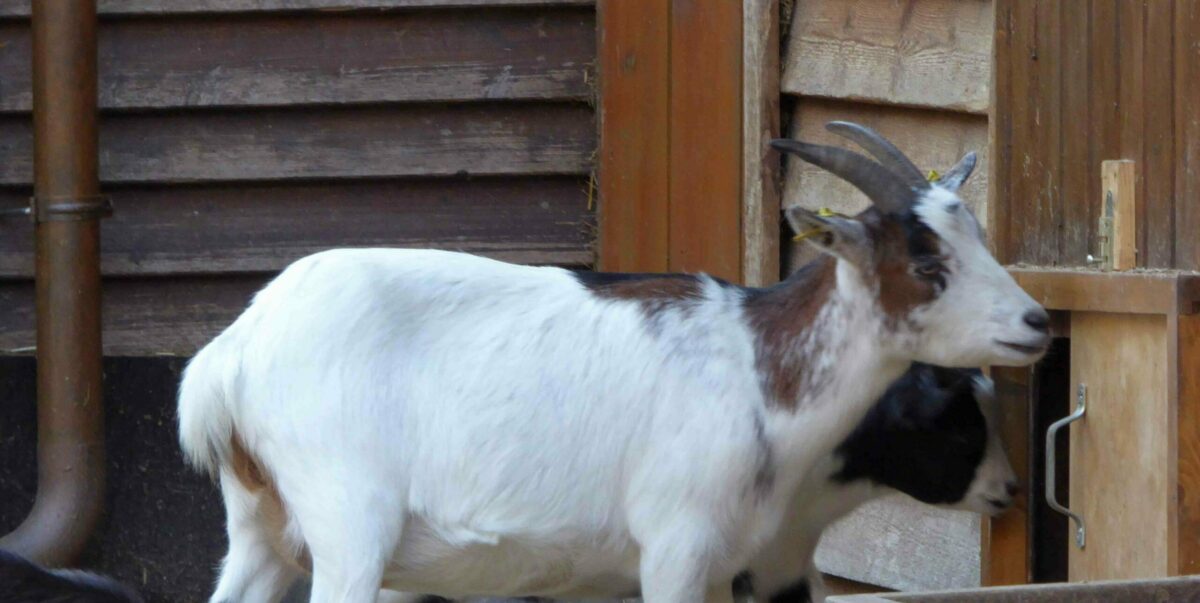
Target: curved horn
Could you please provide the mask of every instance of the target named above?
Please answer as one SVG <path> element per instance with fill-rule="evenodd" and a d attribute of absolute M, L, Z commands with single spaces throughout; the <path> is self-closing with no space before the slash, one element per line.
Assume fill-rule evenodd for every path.
<path fill-rule="evenodd" d="M 872 129 L 855 123 L 843 121 L 833 121 L 826 124 L 826 129 L 856 143 L 871 154 L 885 167 L 891 170 L 911 186 L 918 189 L 924 189 L 929 187 L 929 183 L 914 163 L 892 143 Z"/>
<path fill-rule="evenodd" d="M 833 173 L 862 191 L 880 210 L 890 213 L 902 213 L 910 208 L 916 198 L 916 189 L 903 181 L 897 175 L 875 162 L 857 153 L 845 149 L 813 144 L 787 139 L 775 139 L 770 143 L 773 148 L 796 155 L 807 162 Z"/>

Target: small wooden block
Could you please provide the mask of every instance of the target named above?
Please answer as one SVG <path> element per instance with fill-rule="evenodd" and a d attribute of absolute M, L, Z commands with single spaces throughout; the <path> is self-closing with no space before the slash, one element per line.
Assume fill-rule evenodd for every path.
<path fill-rule="evenodd" d="M 1103 197 L 1102 215 L 1108 215 L 1107 207 L 1110 197 L 1113 203 L 1112 216 L 1112 248 L 1111 266 L 1113 270 L 1129 270 L 1137 267 L 1138 263 L 1136 241 L 1137 230 L 1136 217 L 1137 196 L 1136 191 L 1136 164 L 1130 160 L 1107 160 L 1102 162 L 1101 168 Z"/>

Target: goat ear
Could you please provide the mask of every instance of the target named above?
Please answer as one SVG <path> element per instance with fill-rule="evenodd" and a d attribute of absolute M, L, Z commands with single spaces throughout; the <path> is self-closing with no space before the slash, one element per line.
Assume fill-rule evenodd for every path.
<path fill-rule="evenodd" d="M 799 238 L 823 252 L 827 253 L 856 265 L 861 265 L 867 257 L 869 245 L 865 227 L 858 220 L 833 216 L 823 216 L 802 207 L 790 207 L 784 212 L 789 224 Z"/>
<path fill-rule="evenodd" d="M 951 168 L 942 176 L 938 182 L 940 186 L 955 193 L 962 186 L 972 173 L 976 165 L 977 157 L 975 152 L 968 152 L 958 163 Z"/>

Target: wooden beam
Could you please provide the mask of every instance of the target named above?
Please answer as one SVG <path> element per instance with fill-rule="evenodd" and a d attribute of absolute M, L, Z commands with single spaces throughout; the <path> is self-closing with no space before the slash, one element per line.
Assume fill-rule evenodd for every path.
<path fill-rule="evenodd" d="M 1165 272 L 1106 272 L 1075 270 L 1051 270 L 1020 268 L 1010 268 L 1009 272 L 1032 297 L 1048 309 L 1137 314 L 1195 314 L 1200 311 L 1200 275 L 1189 273 Z"/>
<path fill-rule="evenodd" d="M 1030 517 L 1027 499 L 1031 491 L 1029 426 L 1031 397 L 1031 370 L 1027 368 L 992 367 L 991 372 L 1001 413 L 1000 433 L 1013 468 L 1022 489 L 1014 508 L 997 517 L 983 519 L 981 523 L 981 585 L 988 586 L 1024 584 L 1031 581 L 1030 547 L 1029 543 Z"/>
<path fill-rule="evenodd" d="M 735 282 L 742 280 L 742 181 L 742 3 L 701 0 L 671 0 L 670 25 L 670 174 L 669 265 L 671 270 L 689 272 L 701 271 Z"/>
<path fill-rule="evenodd" d="M 1169 393 L 1176 402 L 1173 415 L 1174 444 L 1171 459 L 1175 462 L 1173 487 L 1170 493 L 1172 503 L 1169 530 L 1169 572 L 1174 575 L 1200 574 L 1200 540 L 1196 536 L 1200 531 L 1200 369 L 1200 315 L 1170 317 L 1168 321 L 1168 385 L 1173 391 Z"/>
<path fill-rule="evenodd" d="M 1128 160 L 1107 160 L 1102 162 L 1101 172 L 1102 182 L 1102 197 L 1101 202 L 1105 207 L 1103 215 L 1110 215 L 1107 206 L 1111 200 L 1112 235 L 1111 258 L 1108 258 L 1113 270 L 1128 270 L 1138 267 L 1136 238 L 1137 232 L 1137 199 L 1135 162 Z"/>
<path fill-rule="evenodd" d="M 743 158 L 743 276 L 746 285 L 763 286 L 776 282 L 780 277 L 780 206 L 779 155 L 767 145 L 770 139 L 780 137 L 779 46 L 779 0 L 746 0 L 743 4 Z"/>
<path fill-rule="evenodd" d="M 670 0 L 602 0 L 598 6 L 600 99 L 599 188 L 599 249 L 598 266 L 601 270 L 662 272 L 668 270 L 669 162 L 669 89 Z"/>

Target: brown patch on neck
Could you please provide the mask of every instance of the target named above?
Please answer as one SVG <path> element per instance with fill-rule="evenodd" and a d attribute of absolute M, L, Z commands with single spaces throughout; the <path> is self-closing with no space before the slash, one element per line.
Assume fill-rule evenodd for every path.
<path fill-rule="evenodd" d="M 235 430 L 231 440 L 231 450 L 230 469 L 237 480 L 244 488 L 258 498 L 255 510 L 260 526 L 269 535 L 270 545 L 277 555 L 305 573 L 312 573 L 312 562 L 311 555 L 306 544 L 302 542 L 298 549 L 287 545 L 284 536 L 288 520 L 288 513 L 285 504 L 274 482 L 262 468 L 260 464 L 247 450 L 240 435 Z"/>
<path fill-rule="evenodd" d="M 758 344 L 756 352 L 756 368 L 762 376 L 768 398 L 785 409 L 794 410 L 799 401 L 800 392 L 809 385 L 813 376 L 803 357 L 796 351 L 820 310 L 827 302 L 836 285 L 836 263 L 831 257 L 823 257 L 806 266 L 775 287 L 754 292 L 745 302 L 745 312 Z"/>
<path fill-rule="evenodd" d="M 633 301 L 639 303 L 648 318 L 654 318 L 666 309 L 683 307 L 703 298 L 703 282 L 700 277 L 683 274 L 628 274 L 576 273 L 580 282 L 598 297 L 605 299 Z"/>

